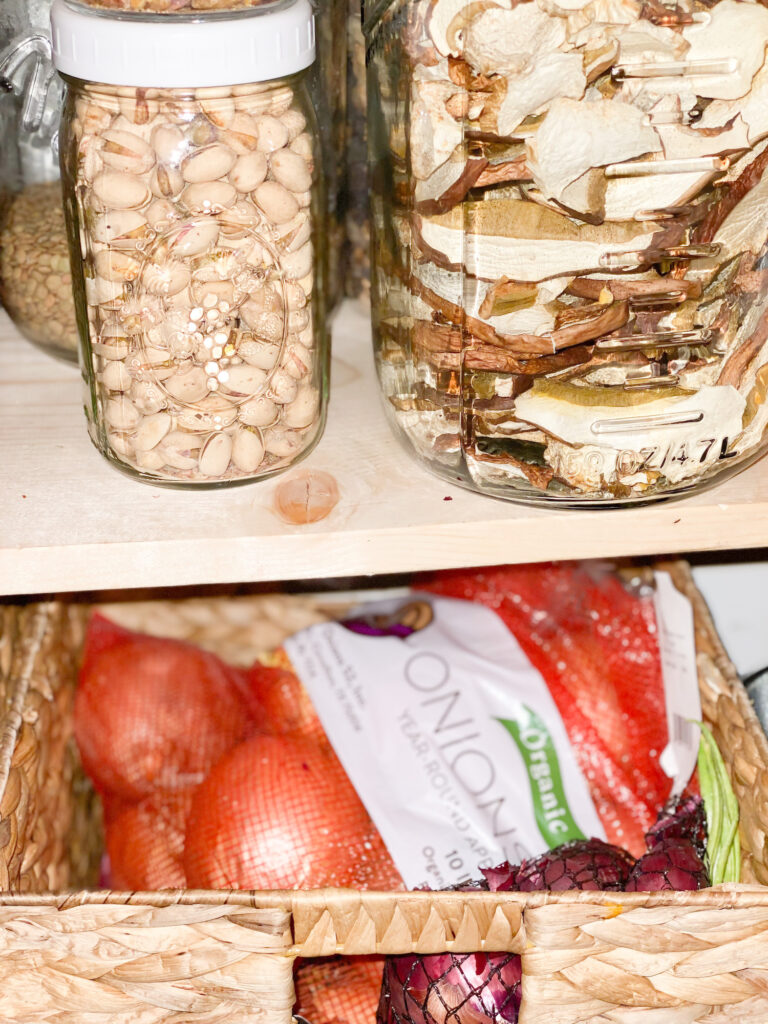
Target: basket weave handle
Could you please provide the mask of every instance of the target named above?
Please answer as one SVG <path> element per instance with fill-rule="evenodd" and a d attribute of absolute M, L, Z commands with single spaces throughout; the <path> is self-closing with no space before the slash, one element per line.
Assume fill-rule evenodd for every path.
<path fill-rule="evenodd" d="M 110 898 L 109 894 L 94 893 L 89 896 L 5 898 L 0 902 L 0 1020 L 24 1022 L 51 1020 L 72 1024 L 85 1020 L 144 1020 L 158 1023 L 197 1019 L 238 1024 L 290 1024 L 295 999 L 289 913 L 280 910 L 216 904 L 190 904 L 171 897 L 146 894 Z"/>
<path fill-rule="evenodd" d="M 475 892 L 462 893 L 442 892 L 379 893 L 337 889 L 308 891 L 260 892 L 252 895 L 257 905 L 289 909 L 292 917 L 295 951 L 303 956 L 353 955 L 451 952 L 462 953 L 502 951 L 521 952 L 525 947 L 523 914 L 526 898 L 518 894 Z"/>

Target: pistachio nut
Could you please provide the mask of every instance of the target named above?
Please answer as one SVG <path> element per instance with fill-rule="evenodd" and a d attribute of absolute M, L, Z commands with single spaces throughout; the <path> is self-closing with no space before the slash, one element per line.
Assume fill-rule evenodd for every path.
<path fill-rule="evenodd" d="M 102 132 L 100 136 L 102 143 L 100 154 L 104 164 L 118 172 L 139 175 L 151 170 L 155 163 L 155 153 L 152 147 L 137 135 L 131 132 L 110 129 Z"/>
<path fill-rule="evenodd" d="M 199 458 L 199 469 L 202 475 L 211 478 L 221 478 L 228 468 L 232 455 L 233 441 L 230 434 L 219 432 L 209 436 L 202 447 Z"/>
<path fill-rule="evenodd" d="M 267 428 L 264 432 L 265 451 L 269 454 L 281 458 L 293 457 L 300 452 L 304 446 L 303 434 L 299 431 L 279 426 Z"/>
<path fill-rule="evenodd" d="M 246 474 L 252 474 L 257 470 L 264 457 L 265 449 L 263 440 L 258 430 L 245 427 L 241 427 L 234 434 L 231 453 L 232 461 L 238 470 Z"/>
<path fill-rule="evenodd" d="M 237 200 L 237 191 L 233 185 L 223 181 L 214 181 L 187 185 L 180 200 L 192 214 L 217 214 L 234 206 Z"/>
<path fill-rule="evenodd" d="M 315 388 L 305 384 L 300 387 L 293 401 L 285 407 L 282 418 L 284 425 L 291 428 L 304 429 L 310 426 L 319 418 L 319 393 Z"/>
<path fill-rule="evenodd" d="M 182 165 L 182 171 L 184 180 L 190 183 L 209 182 L 227 176 L 232 169 L 236 161 L 236 154 L 227 146 L 219 143 L 211 145 L 199 150 L 186 158 Z"/>
<path fill-rule="evenodd" d="M 106 209 L 124 210 L 139 209 L 148 203 L 151 195 L 150 190 L 145 181 L 135 175 L 110 171 L 105 171 L 96 176 L 92 186 L 94 195 L 103 203 Z"/>
<path fill-rule="evenodd" d="M 229 180 L 233 187 L 240 193 L 247 194 L 255 190 L 266 178 L 269 166 L 266 155 L 262 152 L 257 151 L 240 156 L 236 162 L 229 176 Z"/>
<path fill-rule="evenodd" d="M 278 182 L 274 181 L 265 181 L 254 190 L 253 196 L 256 203 L 270 221 L 277 225 L 283 224 L 289 221 L 299 213 L 299 205 L 294 195 Z"/>
<path fill-rule="evenodd" d="M 304 157 L 288 149 L 282 149 L 271 154 L 269 161 L 270 168 L 273 178 L 294 194 L 308 191 L 311 187 L 312 181 L 312 175 L 308 164 Z"/>

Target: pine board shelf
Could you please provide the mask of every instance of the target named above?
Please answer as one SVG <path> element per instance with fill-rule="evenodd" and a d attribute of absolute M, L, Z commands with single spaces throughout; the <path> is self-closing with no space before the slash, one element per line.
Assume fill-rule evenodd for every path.
<path fill-rule="evenodd" d="M 593 512 L 540 510 L 488 499 L 448 485 L 424 471 L 399 447 L 387 428 L 374 378 L 367 311 L 349 301 L 336 319 L 334 337 L 333 396 L 327 434 L 304 466 L 333 473 L 342 498 L 327 520 L 310 526 L 287 526 L 272 511 L 276 480 L 222 491 L 184 492 L 155 488 L 132 481 L 108 465 L 90 443 L 85 430 L 78 370 L 55 362 L 21 339 L 3 313 L 0 319 L 0 594 L 14 595 L 352 576 L 499 563 L 768 547 L 768 460 L 700 496 L 643 508 Z"/>

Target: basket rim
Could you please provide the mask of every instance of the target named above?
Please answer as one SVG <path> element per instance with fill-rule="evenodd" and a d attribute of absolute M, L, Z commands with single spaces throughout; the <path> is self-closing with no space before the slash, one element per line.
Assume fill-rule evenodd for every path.
<path fill-rule="evenodd" d="M 416 891 L 366 890 L 327 887 L 301 890 L 199 890 L 189 889 L 124 892 L 108 890 L 85 890 L 63 894 L 49 893 L 0 893 L 0 906 L 55 906 L 60 909 L 84 905 L 131 905 L 152 907 L 229 905 L 261 909 L 301 909 L 357 906 L 377 911 L 383 907 L 432 905 L 441 903 L 457 908 L 494 905 L 528 908 L 552 905 L 586 905 L 598 907 L 696 906 L 713 907 L 712 895 L 719 895 L 718 907 L 768 906 L 768 887 L 757 883 L 727 883 L 696 890 L 666 890 L 651 892 L 614 892 L 603 890 L 579 890 L 526 892 L 473 890 L 464 892 L 450 890 Z"/>

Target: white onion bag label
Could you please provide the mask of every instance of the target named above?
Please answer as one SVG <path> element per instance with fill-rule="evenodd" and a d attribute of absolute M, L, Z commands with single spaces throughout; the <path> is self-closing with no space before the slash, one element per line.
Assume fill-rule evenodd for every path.
<path fill-rule="evenodd" d="M 682 793 L 696 766 L 699 746 L 699 729 L 696 723 L 702 719 L 702 713 L 695 653 L 693 609 L 687 597 L 678 590 L 668 573 L 657 571 L 655 575 L 656 586 L 654 600 L 664 687 L 669 741 L 660 758 L 661 767 L 672 780 L 672 796 Z"/>
<path fill-rule="evenodd" d="M 479 866 L 491 866 L 506 860 L 515 863 L 572 839 L 605 835 L 556 706 L 540 673 L 532 666 L 512 634 L 494 612 L 474 603 L 419 594 L 408 604 L 401 599 L 363 607 L 365 618 L 399 616 L 404 607 L 418 610 L 416 617 L 428 623 L 407 636 L 367 636 L 334 622 L 315 625 L 291 638 L 285 647 L 336 752 L 384 840 L 407 886 L 440 888 L 477 875 Z"/>

